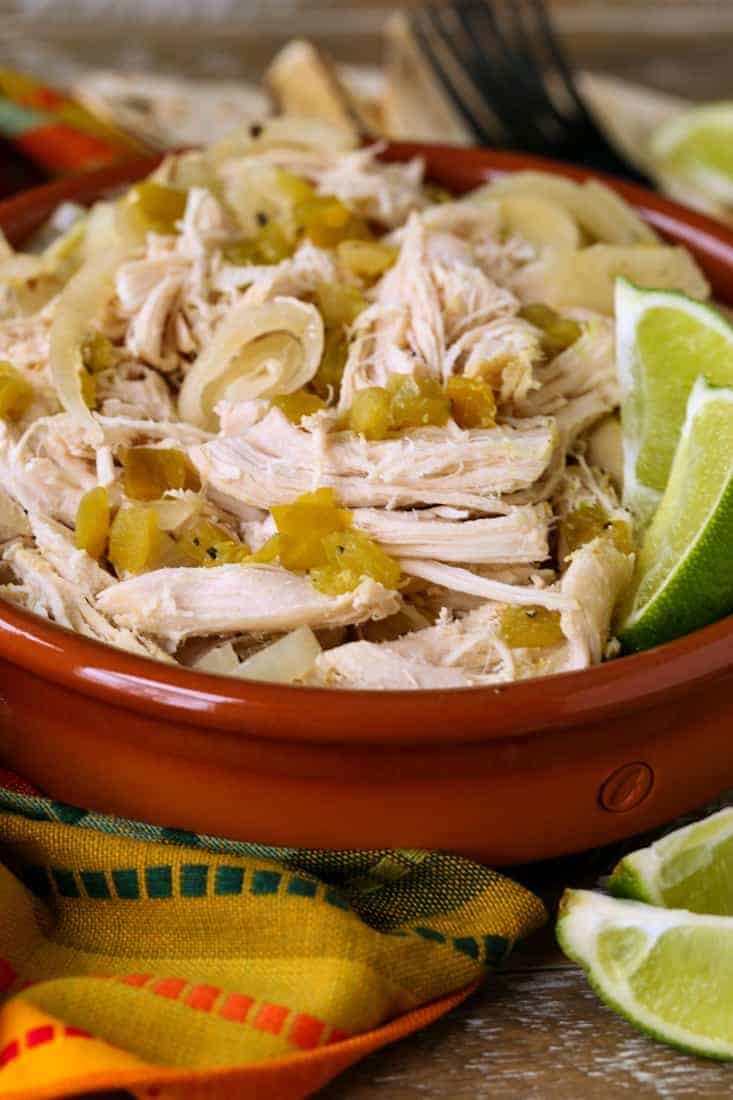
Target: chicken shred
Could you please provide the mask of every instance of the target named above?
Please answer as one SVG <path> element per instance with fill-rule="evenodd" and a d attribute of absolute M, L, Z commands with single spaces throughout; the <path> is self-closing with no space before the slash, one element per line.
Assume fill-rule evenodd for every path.
<path fill-rule="evenodd" d="M 354 591 L 330 598 L 317 591 L 309 579 L 289 572 L 276 565 L 259 564 L 243 565 L 229 564 L 215 569 L 194 571 L 184 568 L 162 569 L 123 581 L 102 592 L 97 599 L 97 607 L 122 626 L 147 631 L 175 646 L 187 637 L 248 631 L 274 632 L 294 629 L 300 626 L 338 626 L 386 617 L 399 609 L 399 596 L 366 577 Z"/>
<path fill-rule="evenodd" d="M 190 452 L 204 481 L 228 496 L 259 507 L 288 503 L 293 498 L 320 485 L 333 488 L 341 502 L 350 507 L 404 507 L 423 504 L 440 504 L 469 508 L 483 514 L 507 511 L 500 496 L 526 488 L 542 476 L 556 447 L 554 420 L 530 418 L 513 427 L 508 425 L 491 429 L 460 430 L 455 424 L 440 428 L 420 428 L 398 439 L 371 442 L 351 432 L 334 432 L 325 436 L 292 425 L 278 409 L 272 409 L 258 422 L 236 435 L 220 436 Z"/>

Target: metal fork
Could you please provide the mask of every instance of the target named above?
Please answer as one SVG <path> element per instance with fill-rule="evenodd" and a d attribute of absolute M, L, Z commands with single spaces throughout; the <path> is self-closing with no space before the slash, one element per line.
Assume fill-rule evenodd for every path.
<path fill-rule="evenodd" d="M 585 104 L 577 88 L 572 69 L 554 31 L 543 0 L 450 0 L 407 10 L 413 37 L 453 105 L 479 142 L 578 163 L 650 185 L 650 181 L 609 143 Z"/>

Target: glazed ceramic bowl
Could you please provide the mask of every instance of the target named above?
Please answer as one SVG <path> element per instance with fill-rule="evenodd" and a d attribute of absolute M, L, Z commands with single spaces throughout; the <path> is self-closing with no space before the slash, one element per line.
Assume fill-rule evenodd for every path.
<path fill-rule="evenodd" d="M 533 860 L 593 846 L 645 830 L 705 802 L 733 784 L 733 618 L 656 649 L 584 671 L 498 687 L 422 692 L 338 692 L 235 681 L 162 665 L 89 641 L 10 605 L 0 604 L 0 761 L 58 799 L 83 806 L 174 827 L 287 846 L 358 847 L 402 846 L 448 848 L 498 865 Z M 705 270 L 719 300 L 733 304 L 733 232 L 644 190 L 608 181 L 665 236 L 689 247 Z M 498 174 L 534 167 L 578 179 L 583 171 L 518 155 L 440 147 L 392 146 L 386 155 L 397 161 L 420 152 L 432 179 L 460 192 Z M 27 193 L 0 206 L 0 225 L 18 243 L 65 197 L 87 202 L 149 171 L 152 162 L 139 161 Z"/>

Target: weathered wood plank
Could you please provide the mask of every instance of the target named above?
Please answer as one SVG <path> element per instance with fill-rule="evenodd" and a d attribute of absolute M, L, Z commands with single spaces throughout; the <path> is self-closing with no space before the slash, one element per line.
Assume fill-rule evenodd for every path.
<path fill-rule="evenodd" d="M 483 991 L 427 1031 L 371 1056 L 320 1093 L 321 1100 L 510 1100 L 625 1100 L 634 1096 L 634 1100 L 716 1100 L 730 1094 L 733 1078 L 730 1067 L 680 1054 L 645 1037 L 598 1002 L 579 970 L 563 967 L 559 969 L 508 972 L 495 977 Z"/>

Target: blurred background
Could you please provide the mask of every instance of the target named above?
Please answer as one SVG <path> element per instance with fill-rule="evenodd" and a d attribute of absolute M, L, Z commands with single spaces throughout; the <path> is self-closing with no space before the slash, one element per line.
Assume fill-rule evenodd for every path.
<path fill-rule="evenodd" d="M 148 0 L 0 0 L 0 64 L 38 73 L 48 80 L 67 81 L 90 69 L 112 69 L 205 78 L 257 80 L 278 48 L 292 36 L 314 39 L 341 61 L 376 66 L 384 53 L 383 26 L 396 5 L 365 0 Z M 574 59 L 583 65 L 700 100 L 721 97 L 721 86 L 731 86 L 730 60 L 733 43 L 733 0 L 550 0 L 557 27 Z"/>
<path fill-rule="evenodd" d="M 0 194 L 7 194 L 46 176 L 97 165 L 133 148 L 155 150 L 214 140 L 238 123 L 257 120 L 273 113 L 309 115 L 351 130 L 356 141 L 367 135 L 403 139 L 470 142 L 477 138 L 449 108 L 420 56 L 405 12 L 417 7 L 416 0 L 406 0 L 398 12 L 393 4 L 371 0 L 71 0 L 0 0 Z M 659 165 L 646 155 L 656 128 L 698 103 L 733 99 L 733 0 L 545 0 L 559 37 L 576 72 L 582 97 L 624 158 L 620 170 L 587 156 L 588 165 L 649 178 L 718 217 L 733 218 L 733 184 L 707 196 L 660 175 Z M 714 160 L 724 157 L 733 124 L 733 108 L 712 143 Z M 565 159 L 582 160 L 582 142 L 577 142 Z M 528 150 L 563 156 L 551 146 Z M 518 0 L 495 0 L 509 8 Z"/>

